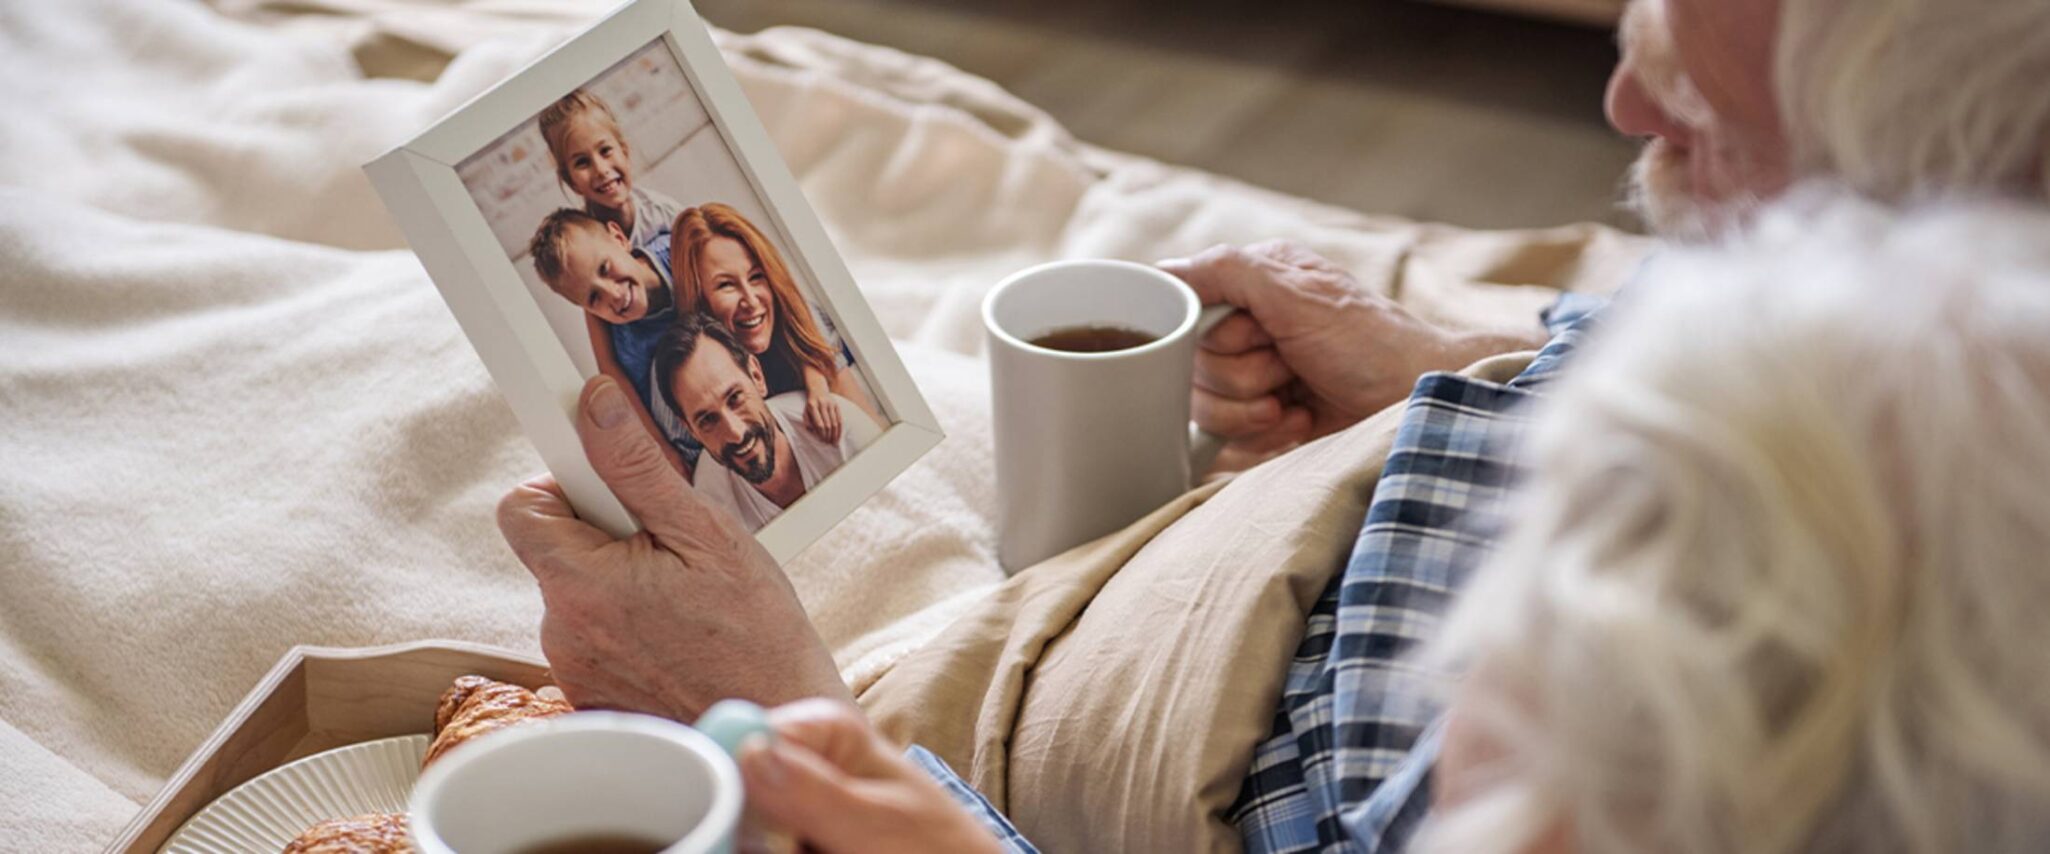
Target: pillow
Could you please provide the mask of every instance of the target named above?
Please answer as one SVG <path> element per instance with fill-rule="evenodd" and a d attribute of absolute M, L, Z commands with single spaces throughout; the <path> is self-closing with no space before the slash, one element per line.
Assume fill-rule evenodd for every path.
<path fill-rule="evenodd" d="M 1022 571 L 931 643 L 908 656 L 862 693 L 860 701 L 885 735 L 932 750 L 957 769 L 1045 850 L 1236 851 L 1240 837 L 1222 817 L 1238 793 L 1256 745 L 1270 732 L 1284 674 L 1316 599 L 1348 558 L 1404 407 L 1399 406 L 1231 479 L 1195 490 L 1123 530 Z M 1467 372 L 1506 379 L 1528 361 L 1528 355 L 1485 361 Z"/>

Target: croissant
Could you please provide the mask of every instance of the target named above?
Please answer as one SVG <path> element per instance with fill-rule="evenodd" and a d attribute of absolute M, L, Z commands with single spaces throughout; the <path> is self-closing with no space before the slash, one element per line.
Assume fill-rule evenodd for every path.
<path fill-rule="evenodd" d="M 423 763 L 423 768 L 457 745 L 486 733 L 523 722 L 562 715 L 574 710 L 552 686 L 542 688 L 538 694 L 523 687 L 499 682 L 478 675 L 467 675 L 458 678 L 440 699 L 435 718 L 434 736 Z"/>
<path fill-rule="evenodd" d="M 378 813 L 324 821 L 307 829 L 285 847 L 284 854 L 417 854 L 417 850 L 408 838 L 406 814 L 402 813 Z"/>

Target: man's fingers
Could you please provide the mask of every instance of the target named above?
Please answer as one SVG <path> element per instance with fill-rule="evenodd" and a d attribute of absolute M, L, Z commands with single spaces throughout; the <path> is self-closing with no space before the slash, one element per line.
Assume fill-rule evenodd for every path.
<path fill-rule="evenodd" d="M 497 509 L 497 520 L 502 534 L 516 555 L 537 577 L 564 570 L 577 562 L 555 560 L 554 556 L 565 553 L 586 553 L 612 542 L 607 534 L 577 518 L 571 506 L 552 476 L 544 475 L 520 484 L 502 498 Z"/>
<path fill-rule="evenodd" d="M 1248 400 L 1229 398 L 1198 388 L 1192 392 L 1192 415 L 1199 428 L 1233 441 L 1243 436 L 1255 435 L 1277 425 L 1282 417 L 1282 406 L 1278 398 L 1270 395 Z"/>
<path fill-rule="evenodd" d="M 786 740 L 764 745 L 758 741 L 743 749 L 739 763 L 745 785 L 747 806 L 776 826 L 786 828 L 818 850 L 837 851 L 857 850 L 874 842 L 873 833 L 882 829 L 873 824 L 878 805 L 863 796 L 861 779 L 840 770 L 824 758 L 801 745 Z"/>
<path fill-rule="evenodd" d="M 1259 242 L 1245 248 L 1248 253 L 1268 258 L 1299 268 L 1334 273 L 1342 272 L 1336 265 L 1304 244 L 1283 238 Z"/>
<path fill-rule="evenodd" d="M 1281 262 L 1234 246 L 1220 245 L 1186 259 L 1174 259 L 1158 262 L 1159 268 L 1181 279 L 1193 289 L 1205 305 L 1225 303 L 1258 313 L 1264 302 L 1264 295 L 1273 289 L 1273 282 L 1284 268 Z"/>
<path fill-rule="evenodd" d="M 1226 317 L 1199 341 L 1199 348 L 1205 352 L 1235 354 L 1272 346 L 1274 339 L 1250 314 L 1239 312 Z"/>
<path fill-rule="evenodd" d="M 1308 440 L 1312 436 L 1313 420 L 1311 411 L 1302 407 L 1290 407 L 1284 413 L 1279 423 L 1266 430 L 1234 438 L 1229 447 L 1252 454 L 1263 455 L 1278 451 Z"/>
<path fill-rule="evenodd" d="M 1195 357 L 1194 382 L 1197 387 L 1228 398 L 1247 400 L 1271 394 L 1296 379 L 1276 351 L 1268 347 L 1236 354 L 1223 354 L 1199 351 Z"/>
<path fill-rule="evenodd" d="M 610 378 L 601 374 L 586 382 L 580 401 L 577 428 L 587 457 L 602 480 L 649 533 L 662 542 L 699 539 L 698 528 L 711 523 L 712 510 L 694 493 L 668 460 L 654 436 L 649 434 L 633 410 L 626 391 Z"/>

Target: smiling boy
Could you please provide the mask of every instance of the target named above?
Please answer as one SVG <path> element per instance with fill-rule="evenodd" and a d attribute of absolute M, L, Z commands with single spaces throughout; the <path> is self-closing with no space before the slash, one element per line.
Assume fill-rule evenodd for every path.
<path fill-rule="evenodd" d="M 664 441 L 678 470 L 690 473 L 701 448 L 664 401 L 664 393 L 650 381 L 656 345 L 676 317 L 674 294 L 669 278 L 669 235 L 665 230 L 644 247 L 635 247 L 621 227 L 574 208 L 561 208 L 544 217 L 528 245 L 535 270 L 552 291 L 585 312 L 590 342 L 599 371 L 634 391 L 644 425 Z"/>
<path fill-rule="evenodd" d="M 635 249 L 644 249 L 659 238 L 666 238 L 682 206 L 671 198 L 656 191 L 635 187 L 631 149 L 616 117 L 604 100 L 579 88 L 544 109 L 536 121 L 556 166 L 558 179 L 585 202 L 584 211 L 601 221 L 617 226 Z"/>

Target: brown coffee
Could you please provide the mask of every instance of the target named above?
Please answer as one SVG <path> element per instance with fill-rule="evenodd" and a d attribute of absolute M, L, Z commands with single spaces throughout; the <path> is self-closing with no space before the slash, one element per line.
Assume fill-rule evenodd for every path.
<path fill-rule="evenodd" d="M 1031 341 L 1034 346 L 1067 352 L 1084 353 L 1104 353 L 1134 348 L 1157 341 L 1157 336 L 1123 327 L 1090 325 L 1063 328 L 1034 337 Z"/>
<path fill-rule="evenodd" d="M 666 848 L 669 843 L 651 842 L 639 837 L 606 834 L 575 837 L 529 846 L 521 850 L 521 854 L 657 854 Z"/>

